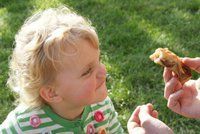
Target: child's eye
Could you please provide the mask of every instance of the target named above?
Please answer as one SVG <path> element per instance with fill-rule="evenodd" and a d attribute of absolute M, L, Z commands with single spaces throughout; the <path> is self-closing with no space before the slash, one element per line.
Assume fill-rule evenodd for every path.
<path fill-rule="evenodd" d="M 92 71 L 92 69 L 90 67 L 87 71 L 82 74 L 82 76 L 85 76 L 91 73 Z"/>

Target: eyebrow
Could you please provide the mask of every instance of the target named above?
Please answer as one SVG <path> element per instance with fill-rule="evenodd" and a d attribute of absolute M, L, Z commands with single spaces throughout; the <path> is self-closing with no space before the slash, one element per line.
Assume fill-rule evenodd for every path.
<path fill-rule="evenodd" d="M 83 68 L 81 71 L 83 74 L 83 72 L 88 70 L 89 68 L 93 68 L 95 65 L 95 61 L 93 61 L 91 62 L 84 67 Z"/>
<path fill-rule="evenodd" d="M 88 70 L 89 68 L 93 68 L 95 65 L 96 59 L 94 59 L 94 60 L 85 66 L 81 69 L 81 73 L 83 73 L 83 72 Z M 101 61 L 100 51 L 99 53 L 99 57 L 98 61 Z"/>
<path fill-rule="evenodd" d="M 81 72 L 87 71 L 89 68 L 93 68 L 95 65 L 96 60 L 95 60 L 91 62 L 84 67 L 83 68 L 82 70 L 81 68 Z M 99 56 L 99 60 L 97 61 L 101 61 L 101 56 Z"/>

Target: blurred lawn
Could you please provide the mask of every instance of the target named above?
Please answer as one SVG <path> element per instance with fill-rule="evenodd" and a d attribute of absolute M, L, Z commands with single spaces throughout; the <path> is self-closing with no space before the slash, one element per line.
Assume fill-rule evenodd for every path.
<path fill-rule="evenodd" d="M 135 108 L 136 106 L 150 102 L 154 104 L 155 108 L 159 111 L 159 118 L 173 129 L 177 134 L 198 134 L 200 130 L 200 121 L 198 120 L 184 118 L 170 111 L 166 106 L 166 101 L 163 97 L 163 92 L 164 84 L 162 78 L 162 69 L 149 60 L 149 56 L 157 47 L 167 47 L 176 53 L 180 56 L 194 57 L 199 56 L 200 48 L 200 0 L 181 0 L 177 1 L 167 0 L 128 0 L 124 1 L 120 0 L 38 0 L 0 0 L 0 123 L 4 120 L 9 111 L 14 108 L 14 95 L 6 86 L 6 81 L 8 77 L 8 60 L 13 48 L 14 36 L 27 17 L 39 10 L 64 4 L 68 5 L 75 9 L 78 13 L 88 18 L 92 21 L 98 32 L 101 44 L 102 56 L 102 60 L 106 65 L 109 74 L 107 86 L 109 90 L 109 94 L 113 101 L 116 108 L 119 113 L 120 120 L 124 128 L 126 129 L 126 123 L 131 113 Z M 194 78 L 200 77 L 194 73 Z"/>

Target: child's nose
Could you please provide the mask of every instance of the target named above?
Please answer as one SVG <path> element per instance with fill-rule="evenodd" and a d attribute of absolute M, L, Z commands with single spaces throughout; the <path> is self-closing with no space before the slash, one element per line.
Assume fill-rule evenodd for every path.
<path fill-rule="evenodd" d="M 101 64 L 97 73 L 98 86 L 99 85 L 101 85 L 106 79 L 106 68 L 104 64 Z"/>

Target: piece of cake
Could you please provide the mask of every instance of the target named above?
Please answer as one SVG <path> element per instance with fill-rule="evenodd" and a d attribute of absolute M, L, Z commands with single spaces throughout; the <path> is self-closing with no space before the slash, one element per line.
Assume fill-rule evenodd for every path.
<path fill-rule="evenodd" d="M 190 78 L 191 80 L 191 70 L 188 66 L 184 65 L 179 57 L 175 54 L 169 50 L 167 49 L 169 48 L 160 48 L 156 49 L 154 53 L 151 56 L 150 54 L 150 59 L 155 62 L 155 63 L 168 68 L 172 70 L 177 76 L 179 80 L 182 84 L 189 80 Z"/>

